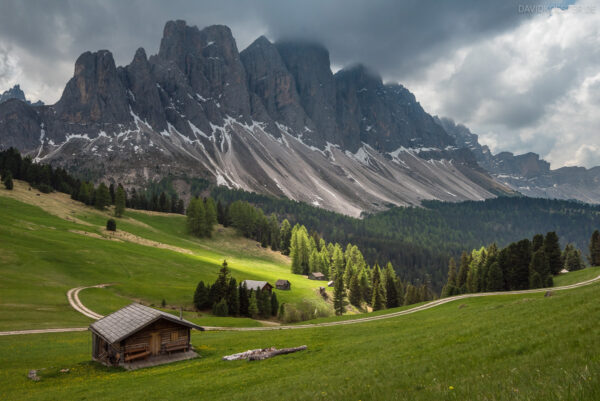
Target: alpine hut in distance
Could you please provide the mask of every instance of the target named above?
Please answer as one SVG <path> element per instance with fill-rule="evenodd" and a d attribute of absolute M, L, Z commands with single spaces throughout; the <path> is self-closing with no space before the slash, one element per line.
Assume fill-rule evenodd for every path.
<path fill-rule="evenodd" d="M 193 358 L 197 355 L 193 350 L 190 341 L 190 332 L 192 328 L 204 331 L 204 329 L 188 321 L 178 318 L 171 314 L 138 304 L 133 303 L 91 324 L 89 328 L 92 333 L 92 356 L 94 360 L 109 366 L 121 366 L 132 369 Z"/>

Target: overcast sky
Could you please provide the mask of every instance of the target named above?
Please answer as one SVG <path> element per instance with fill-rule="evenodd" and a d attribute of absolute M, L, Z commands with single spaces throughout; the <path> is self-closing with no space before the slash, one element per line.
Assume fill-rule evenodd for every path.
<path fill-rule="evenodd" d="M 132 0 L 41 1 L 0 0 L 0 92 L 19 82 L 28 98 L 52 104 L 58 100 L 67 81 L 72 76 L 74 62 L 78 55 L 87 50 L 110 49 L 119 65 L 129 64 L 137 47 L 144 47 L 149 55 L 157 52 L 164 24 L 169 19 L 182 19 L 201 28 L 213 24 L 226 24 L 232 29 L 240 51 L 262 34 L 273 40 L 284 38 L 305 38 L 319 41 L 329 48 L 334 69 L 359 61 L 379 72 L 385 80 L 399 82 L 411 90 L 429 113 L 449 117 L 467 126 L 495 151 L 536 152 L 552 163 L 552 169 L 567 165 L 600 166 L 600 2 L 589 0 L 571 1 L 507 0 L 478 1 L 288 0 L 246 1 L 242 0 L 166 1 Z"/>

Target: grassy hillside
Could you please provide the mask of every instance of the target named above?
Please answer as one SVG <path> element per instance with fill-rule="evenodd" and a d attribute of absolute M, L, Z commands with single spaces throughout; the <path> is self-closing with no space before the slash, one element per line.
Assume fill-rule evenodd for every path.
<path fill-rule="evenodd" d="M 348 326 L 260 332 L 213 332 L 195 333 L 192 340 L 201 355 L 199 359 L 131 372 L 105 368 L 90 362 L 90 333 L 78 333 L 0 337 L 0 359 L 5 362 L 0 374 L 5 399 L 199 399 L 232 400 L 270 399 L 311 400 L 433 400 L 600 400 L 600 305 L 598 298 L 600 283 L 575 290 L 561 291 L 548 298 L 543 294 L 508 295 L 462 300 L 403 317 Z M 257 362 L 226 362 L 219 359 L 224 355 L 265 346 L 295 346 L 308 344 L 308 351 Z M 41 382 L 33 383 L 26 378 L 27 370 L 40 369 Z M 70 368 L 70 373 L 58 373 L 61 368 Z"/>
<path fill-rule="evenodd" d="M 193 292 L 199 280 L 214 281 L 223 259 L 227 259 L 233 275 L 237 280 L 250 279 L 267 280 L 272 283 L 280 277 L 292 281 L 292 291 L 276 291 L 280 301 L 294 303 L 306 298 L 322 303 L 316 292 L 319 283 L 290 273 L 288 258 L 260 247 L 257 243 L 243 238 L 230 229 L 218 227 L 212 239 L 196 239 L 185 234 L 185 220 L 184 216 L 156 213 L 128 212 L 125 218 L 117 220 L 118 231 L 114 236 L 106 232 L 103 227 L 109 215 L 73 201 L 63 194 L 39 194 L 23 183 L 17 181 L 14 191 L 0 190 L 0 291 L 2 295 L 0 306 L 0 330 L 84 326 L 92 321 L 73 310 L 69 305 L 65 294 L 70 288 L 112 282 L 112 287 L 100 290 L 84 290 L 81 298 L 102 313 L 107 313 L 134 300 L 158 306 L 164 298 L 168 305 L 191 309 Z M 255 324 L 239 319 L 241 325 Z M 200 318 L 199 323 L 209 324 Z"/>

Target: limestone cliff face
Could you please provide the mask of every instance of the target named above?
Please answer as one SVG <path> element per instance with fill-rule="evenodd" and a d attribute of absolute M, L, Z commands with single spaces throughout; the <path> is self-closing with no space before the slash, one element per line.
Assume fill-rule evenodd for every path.
<path fill-rule="evenodd" d="M 344 213 L 358 216 L 363 211 L 383 210 L 391 205 L 418 205 L 424 199 L 460 200 L 483 199 L 508 190 L 494 182 L 478 165 L 470 150 L 457 147 L 454 139 L 424 111 L 411 93 L 401 85 L 385 85 L 377 74 L 359 65 L 332 74 L 328 52 L 322 45 L 300 41 L 271 42 L 264 37 L 259 38 L 240 54 L 230 29 L 222 24 L 199 29 L 180 21 L 170 21 L 165 26 L 158 54 L 148 57 L 143 49 L 138 49 L 129 65 L 117 68 L 110 51 L 86 52 L 77 59 L 73 77 L 67 84 L 60 100 L 53 106 L 33 107 L 16 99 L 0 104 L 0 147 L 14 146 L 36 158 L 97 179 L 119 181 L 128 186 L 139 186 L 170 174 L 203 177 L 222 185 L 304 201 Z"/>

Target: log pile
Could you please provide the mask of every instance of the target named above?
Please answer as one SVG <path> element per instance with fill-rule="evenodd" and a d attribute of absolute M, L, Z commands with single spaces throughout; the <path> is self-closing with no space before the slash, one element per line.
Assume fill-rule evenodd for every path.
<path fill-rule="evenodd" d="M 270 358 L 279 355 L 292 353 L 308 349 L 306 345 L 303 346 L 288 348 L 277 349 L 274 347 L 259 349 L 250 350 L 240 353 L 225 356 L 221 359 L 227 361 L 240 360 L 245 359 L 249 361 L 262 360 Z"/>

